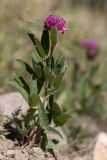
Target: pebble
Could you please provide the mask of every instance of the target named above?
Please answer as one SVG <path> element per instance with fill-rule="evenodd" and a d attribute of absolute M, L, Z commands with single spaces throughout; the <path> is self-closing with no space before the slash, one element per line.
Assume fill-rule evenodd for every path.
<path fill-rule="evenodd" d="M 4 160 L 4 156 L 2 155 L 0 155 L 0 160 Z"/>
<path fill-rule="evenodd" d="M 9 156 L 13 158 L 15 157 L 15 151 L 13 150 L 7 150 L 7 156 Z"/>

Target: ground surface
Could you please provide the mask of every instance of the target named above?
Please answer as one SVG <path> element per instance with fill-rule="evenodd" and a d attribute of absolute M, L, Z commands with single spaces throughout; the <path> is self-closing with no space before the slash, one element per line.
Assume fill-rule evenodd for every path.
<path fill-rule="evenodd" d="M 24 148 L 17 146 L 16 143 L 10 140 L 4 139 L 0 139 L 0 160 L 57 160 L 55 159 L 60 160 L 68 160 L 67 158 L 62 156 L 57 152 L 55 152 L 55 157 L 53 157 L 53 155 L 48 152 L 47 153 L 43 152 L 40 148 L 36 147 L 32 147 L 28 146 Z"/>
<path fill-rule="evenodd" d="M 17 142 L 15 142 L 11 140 L 4 138 L 0 138 L 0 160 L 57 160 L 55 159 L 62 160 L 68 160 L 67 158 L 63 156 L 58 152 L 58 147 L 56 149 L 57 151 L 55 151 L 55 157 L 53 157 L 53 155 L 48 152 L 47 153 L 43 152 L 40 148 L 36 147 L 34 147 L 28 146 L 24 148 L 17 145 Z M 25 101 L 22 97 L 18 92 L 12 92 L 7 94 L 1 95 L 0 96 L 0 106 L 3 113 L 3 115 L 11 117 L 12 113 L 18 109 L 20 107 L 22 107 L 22 113 L 25 113 L 27 111 L 28 107 L 27 103 Z M 49 138 L 52 139 L 57 139 L 60 143 L 56 146 L 59 146 L 60 149 L 61 147 L 61 150 L 64 150 L 67 145 L 66 139 L 65 136 L 63 140 L 58 137 L 59 136 L 50 135 Z"/>

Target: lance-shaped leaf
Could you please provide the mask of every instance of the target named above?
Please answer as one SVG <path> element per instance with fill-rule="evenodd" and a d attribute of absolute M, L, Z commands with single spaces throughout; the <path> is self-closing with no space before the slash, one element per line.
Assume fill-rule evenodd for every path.
<path fill-rule="evenodd" d="M 36 48 L 40 57 L 43 58 L 45 57 L 45 52 L 40 42 L 37 38 L 35 38 L 36 44 Z"/>
<path fill-rule="evenodd" d="M 27 33 L 32 42 L 35 47 L 36 45 L 35 38 L 33 33 Z"/>
<path fill-rule="evenodd" d="M 48 114 L 49 123 L 51 123 L 52 119 L 53 112 L 52 114 L 53 110 L 52 112 L 53 104 L 53 95 L 50 95 L 49 97 L 49 101 L 47 107 L 47 112 L 48 110 L 47 116 Z"/>
<path fill-rule="evenodd" d="M 63 138 L 62 134 L 57 130 L 56 129 L 52 127 L 48 127 L 46 131 L 44 132 L 48 133 L 52 133 L 53 135 L 53 133 L 61 137 L 62 138 Z"/>
<path fill-rule="evenodd" d="M 63 114 L 57 117 L 56 116 L 55 123 L 57 126 L 61 126 L 65 124 L 71 117 L 71 114 L 69 114 L 63 113 Z"/>
<path fill-rule="evenodd" d="M 43 74 L 42 65 L 40 64 L 33 63 L 35 64 L 33 64 L 34 68 L 34 72 L 35 72 L 38 79 L 39 79 L 43 78 Z"/>
<path fill-rule="evenodd" d="M 55 102 L 53 102 L 53 108 L 52 106 L 53 112 L 53 116 L 56 117 L 60 116 L 62 113 L 62 111 L 59 105 Z"/>
<path fill-rule="evenodd" d="M 46 147 L 48 143 L 48 138 L 46 134 L 44 133 L 40 141 L 40 147 L 43 148 L 41 149 L 45 151 L 46 149 Z"/>
<path fill-rule="evenodd" d="M 35 94 L 34 92 L 29 98 L 29 106 L 32 107 L 36 107 L 40 101 L 40 99 L 39 95 Z"/>
<path fill-rule="evenodd" d="M 15 86 L 13 87 L 16 87 L 25 99 L 28 103 L 30 91 L 30 89 L 28 85 L 22 77 L 15 73 L 14 74 L 14 81 L 15 81 L 13 85 Z"/>
<path fill-rule="evenodd" d="M 90 66 L 90 76 L 94 76 L 98 71 L 100 67 L 100 66 L 101 65 L 98 64 Z"/>
<path fill-rule="evenodd" d="M 51 27 L 50 33 L 50 37 L 52 46 L 55 46 L 57 43 L 57 28 L 55 27 Z"/>
<path fill-rule="evenodd" d="M 42 101 L 38 106 L 38 112 L 40 125 L 42 128 L 43 129 L 47 129 L 48 127 L 48 123 L 49 125 L 47 114 L 45 109 L 42 103 Z"/>
<path fill-rule="evenodd" d="M 21 94 L 27 102 L 28 104 L 29 100 L 29 93 L 22 87 L 16 82 L 14 82 L 13 85 Z"/>
<path fill-rule="evenodd" d="M 40 57 L 43 58 L 45 57 L 45 53 L 43 48 L 39 40 L 37 40 L 39 39 L 35 37 L 34 34 L 30 33 L 28 33 L 28 35 L 30 38 L 32 42 L 37 50 Z"/>
<path fill-rule="evenodd" d="M 20 59 L 15 60 L 25 69 L 28 73 L 32 75 L 34 72 L 31 66 L 22 60 Z"/>
<path fill-rule="evenodd" d="M 56 89 L 60 86 L 62 79 L 64 75 L 64 73 L 62 73 L 58 75 L 57 76 L 54 81 L 54 86 Z"/>
<path fill-rule="evenodd" d="M 50 46 L 49 33 L 49 31 L 45 29 L 44 29 L 42 34 L 41 43 L 46 55 L 48 54 Z"/>
<path fill-rule="evenodd" d="M 30 93 L 30 89 L 28 85 L 25 80 L 24 80 L 22 76 L 21 76 L 17 73 L 13 72 L 15 73 L 13 74 L 15 82 L 16 82 L 22 87 L 29 93 Z"/>
<path fill-rule="evenodd" d="M 62 111 L 59 105 L 55 102 L 54 102 L 52 107 L 53 119 L 54 123 L 57 124 L 56 118 L 62 114 Z"/>

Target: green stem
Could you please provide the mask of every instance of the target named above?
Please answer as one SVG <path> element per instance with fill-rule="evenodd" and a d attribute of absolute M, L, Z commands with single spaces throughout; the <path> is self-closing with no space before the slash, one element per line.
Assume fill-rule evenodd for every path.
<path fill-rule="evenodd" d="M 51 47 L 50 56 L 50 67 L 51 71 L 52 69 L 54 66 L 54 64 L 53 53 L 55 46 L 56 45 L 52 45 Z"/>

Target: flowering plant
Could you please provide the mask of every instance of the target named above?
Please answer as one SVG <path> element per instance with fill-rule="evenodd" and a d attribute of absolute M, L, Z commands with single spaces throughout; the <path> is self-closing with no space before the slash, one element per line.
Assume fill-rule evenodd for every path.
<path fill-rule="evenodd" d="M 64 112 L 63 108 L 62 108 L 55 102 L 54 95 L 59 87 L 62 80 L 65 72 L 64 65 L 64 60 L 62 56 L 59 60 L 59 58 L 55 61 L 54 57 L 53 56 L 54 49 L 57 43 L 57 40 L 58 32 L 64 33 L 67 29 L 65 20 L 59 17 L 53 15 L 49 15 L 49 16 L 45 18 L 44 25 L 43 33 L 42 34 L 41 41 L 32 33 L 28 33 L 28 35 L 34 46 L 36 50 L 36 51 L 32 56 L 32 66 L 31 66 L 27 63 L 25 61 L 21 60 L 18 59 L 17 61 L 21 66 L 27 72 L 31 78 L 31 80 L 29 84 L 27 83 L 25 78 L 15 73 L 14 76 L 14 84 L 15 86 L 22 95 L 28 104 L 29 108 L 27 112 L 18 123 L 15 121 L 18 129 L 23 138 L 23 142 L 32 143 L 30 142 L 35 143 L 41 146 L 41 148 L 45 150 L 49 145 L 48 144 L 49 140 L 48 139 L 48 133 L 54 133 L 62 137 L 61 133 L 53 127 L 51 125 L 52 121 L 57 128 L 57 126 L 61 126 L 71 117 L 71 113 L 70 111 Z"/>
<path fill-rule="evenodd" d="M 93 39 L 83 39 L 81 40 L 80 41 L 80 45 L 84 47 L 86 50 L 86 54 L 88 59 L 90 60 L 94 60 L 97 56 L 99 54 L 100 48 L 100 47 L 97 41 Z"/>
<path fill-rule="evenodd" d="M 79 43 L 85 50 L 85 61 L 83 61 L 84 65 L 84 69 L 82 66 L 80 61 L 74 58 L 73 62 L 72 63 L 73 67 L 72 78 L 72 104 L 76 111 L 77 112 L 80 114 L 84 114 L 84 113 L 92 116 L 93 115 L 97 117 L 99 117 L 98 116 L 102 118 L 101 114 L 104 113 L 105 102 L 103 94 L 104 90 L 106 90 L 105 84 L 104 80 L 100 79 L 99 78 L 98 76 L 100 68 L 100 63 L 97 61 L 96 60 L 97 57 L 100 53 L 100 45 L 96 40 L 92 39 L 81 39 Z"/>

